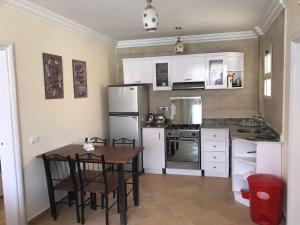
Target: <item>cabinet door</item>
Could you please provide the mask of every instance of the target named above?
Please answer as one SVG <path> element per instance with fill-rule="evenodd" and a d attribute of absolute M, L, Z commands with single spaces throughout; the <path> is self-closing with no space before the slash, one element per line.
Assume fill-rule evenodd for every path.
<path fill-rule="evenodd" d="M 124 84 L 140 84 L 138 83 L 145 84 L 152 83 L 152 61 L 150 60 L 132 60 L 134 61 L 129 60 L 125 60 L 124 59 L 123 64 Z"/>
<path fill-rule="evenodd" d="M 160 90 L 172 90 L 172 84 L 170 80 L 171 74 L 171 61 L 169 60 L 156 60 L 154 61 L 153 62 L 153 90 L 159 91 Z"/>
<path fill-rule="evenodd" d="M 207 57 L 205 61 L 206 73 L 206 83 L 205 88 L 208 89 L 222 89 L 227 87 L 227 70 L 226 57 L 224 56 L 216 56 L 212 57 Z"/>
<path fill-rule="evenodd" d="M 236 72 L 240 72 L 244 71 L 244 54 L 242 53 L 240 54 L 239 54 L 235 56 L 229 56 L 227 59 L 227 71 Z"/>
<path fill-rule="evenodd" d="M 154 173 L 162 173 L 162 169 L 165 168 L 165 150 L 164 133 L 164 129 L 162 128 L 143 128 L 143 145 L 144 149 L 143 154 L 143 164 L 145 171 L 145 172 Z"/>
<path fill-rule="evenodd" d="M 172 82 L 194 82 L 205 81 L 205 66 L 204 57 L 198 57 L 187 57 L 175 59 L 172 63 Z"/>

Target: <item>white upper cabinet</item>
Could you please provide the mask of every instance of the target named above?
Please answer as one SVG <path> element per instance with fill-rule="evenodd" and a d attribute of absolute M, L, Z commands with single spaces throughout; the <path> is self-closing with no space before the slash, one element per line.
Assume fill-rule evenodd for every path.
<path fill-rule="evenodd" d="M 200 56 L 194 56 L 192 57 L 182 57 L 174 59 L 172 63 L 172 82 L 194 82 L 205 81 L 205 58 Z"/>
<path fill-rule="evenodd" d="M 205 81 L 205 89 L 217 89 L 242 88 L 244 85 L 244 53 L 234 52 L 223 52 L 221 53 L 212 53 L 188 55 L 165 56 L 159 57 L 135 58 L 123 59 L 124 84 L 153 84 L 153 91 L 167 91 L 172 90 L 172 83 L 197 82 Z"/>
<path fill-rule="evenodd" d="M 230 55 L 229 55 L 227 59 L 227 70 L 230 71 L 235 72 L 239 72 L 244 71 L 244 53 L 235 53 Z"/>
<path fill-rule="evenodd" d="M 172 90 L 171 74 L 172 70 L 171 64 L 171 60 L 167 59 L 161 59 L 157 60 L 153 60 L 153 90 L 160 91 Z"/>
<path fill-rule="evenodd" d="M 211 56 L 206 57 L 205 62 L 206 77 L 205 88 L 208 89 L 223 89 L 227 87 L 227 57 L 223 55 L 217 56 L 218 55 L 209 57 Z"/>
<path fill-rule="evenodd" d="M 152 77 L 152 68 L 153 68 L 151 60 L 144 58 L 146 59 L 133 59 L 135 60 L 129 59 L 124 59 L 123 62 L 124 84 L 150 84 L 153 82 Z"/>

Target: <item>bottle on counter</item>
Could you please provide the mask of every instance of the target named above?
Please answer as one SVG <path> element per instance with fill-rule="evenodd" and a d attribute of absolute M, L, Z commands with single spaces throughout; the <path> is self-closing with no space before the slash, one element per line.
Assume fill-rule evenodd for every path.
<path fill-rule="evenodd" d="M 234 72 L 233 74 L 229 73 L 228 72 L 227 79 L 227 86 L 228 88 L 232 88 L 232 84 L 234 76 Z"/>

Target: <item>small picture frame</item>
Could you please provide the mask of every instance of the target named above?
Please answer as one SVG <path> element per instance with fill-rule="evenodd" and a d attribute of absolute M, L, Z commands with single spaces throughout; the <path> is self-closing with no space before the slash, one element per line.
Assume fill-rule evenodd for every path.
<path fill-rule="evenodd" d="M 45 99 L 55 99 L 64 98 L 63 76 L 63 74 L 62 57 L 57 55 L 47 54 L 49 53 L 43 53 L 43 61 L 44 81 L 45 95 Z"/>
<path fill-rule="evenodd" d="M 73 74 L 74 95 L 74 98 L 84 98 L 88 96 L 87 87 L 87 77 L 86 62 L 84 61 L 76 60 L 72 60 Z"/>

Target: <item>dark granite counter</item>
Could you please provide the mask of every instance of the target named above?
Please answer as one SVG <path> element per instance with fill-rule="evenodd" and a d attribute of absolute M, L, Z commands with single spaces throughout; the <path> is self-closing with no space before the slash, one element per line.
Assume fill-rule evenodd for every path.
<path fill-rule="evenodd" d="M 201 128 L 214 128 L 216 129 L 221 128 L 225 128 L 229 129 L 230 137 L 234 139 L 235 138 L 245 139 L 247 140 L 254 141 L 259 142 L 257 141 L 279 142 L 280 140 L 280 134 L 279 134 L 269 126 L 262 127 L 256 126 L 258 127 L 252 127 L 244 126 L 243 120 L 244 121 L 246 121 L 250 119 L 248 118 L 220 118 L 216 119 L 203 119 L 202 123 Z M 165 128 L 167 127 L 162 125 L 158 126 L 153 124 L 154 125 L 147 125 L 145 124 L 141 127 L 146 128 Z M 250 132 L 246 132 L 249 131 L 250 129 Z"/>
<path fill-rule="evenodd" d="M 223 118 L 219 119 L 203 119 L 202 123 L 201 128 L 228 128 L 230 133 L 230 137 L 233 138 L 237 138 L 249 140 L 259 142 L 257 141 L 279 142 L 280 140 L 280 135 L 274 130 L 270 126 L 260 127 L 251 127 L 243 126 L 242 120 L 243 121 L 250 119 L 248 118 Z M 250 129 L 250 132 L 246 132 L 249 131 Z"/>

